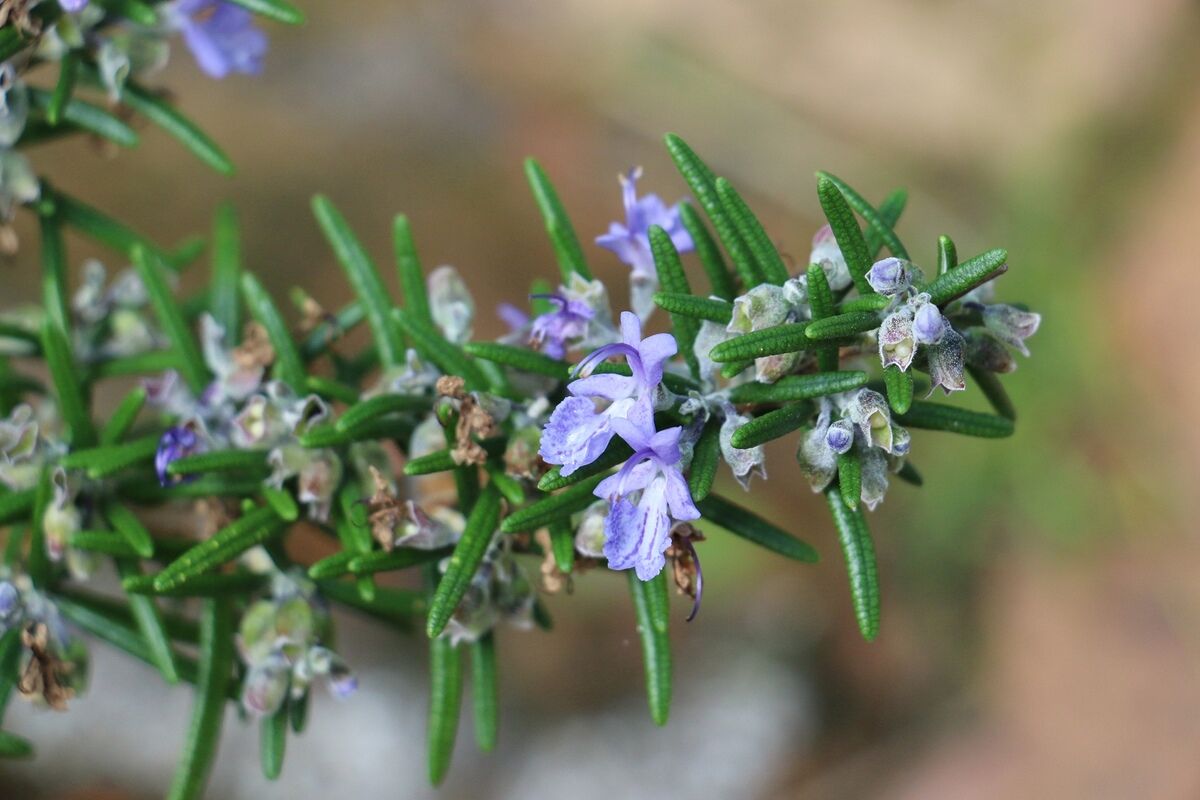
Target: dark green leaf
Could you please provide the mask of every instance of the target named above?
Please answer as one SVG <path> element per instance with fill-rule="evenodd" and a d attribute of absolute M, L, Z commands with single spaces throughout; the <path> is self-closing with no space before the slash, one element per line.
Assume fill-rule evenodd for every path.
<path fill-rule="evenodd" d="M 397 413 L 427 413 L 431 405 L 431 398 L 388 393 L 375 396 L 357 403 L 346 409 L 336 423 L 337 428 L 344 431 L 358 426 L 385 415 Z"/>
<path fill-rule="evenodd" d="M 495 534 L 500 514 L 501 502 L 499 494 L 494 487 L 488 486 L 482 493 L 468 516 L 463 534 L 455 547 L 445 571 L 431 601 L 427 621 L 426 632 L 431 639 L 440 635 L 469 586 Z"/>
<path fill-rule="evenodd" d="M 90 380 L 137 375 L 153 374 L 178 369 L 180 362 L 176 353 L 172 350 L 157 350 L 130 356 L 115 358 L 91 365 L 88 376 Z"/>
<path fill-rule="evenodd" d="M 53 210 L 53 204 L 47 204 L 52 207 L 49 211 L 43 209 L 39 216 L 41 240 L 42 286 L 43 306 L 46 312 L 47 318 L 63 331 L 70 330 L 71 316 L 69 309 L 69 300 L 67 255 L 59 218 Z"/>
<path fill-rule="evenodd" d="M 538 489 L 545 492 L 553 492 L 608 471 L 624 463 L 634 452 L 620 437 L 614 437 L 604 452 L 593 462 L 577 469 L 567 476 L 561 475 L 561 467 L 555 466 L 542 476 L 538 483 Z"/>
<path fill-rule="evenodd" d="M 225 599 L 208 599 L 203 602 L 200 619 L 199 661 L 192 714 L 182 756 L 176 770 L 168 795 L 168 800 L 201 800 L 219 741 L 233 657 L 233 624 L 229 601 Z"/>
<path fill-rule="evenodd" d="M 105 445 L 116 444 L 126 435 L 146 402 L 147 393 L 144 387 L 139 386 L 134 388 L 124 397 L 103 427 L 100 434 L 100 444 Z"/>
<path fill-rule="evenodd" d="M 938 238 L 938 276 L 943 275 L 957 267 L 957 251 L 954 243 L 950 237 L 943 235 Z"/>
<path fill-rule="evenodd" d="M 430 671 L 431 687 L 428 729 L 428 771 L 430 782 L 435 786 L 440 784 L 448 771 L 453 753 L 459 720 L 462 688 L 462 665 L 459 650 L 445 637 L 434 639 L 430 644 Z"/>
<path fill-rule="evenodd" d="M 243 297 L 251 315 L 265 330 L 274 350 L 275 356 L 273 371 L 275 376 L 289 386 L 298 394 L 304 392 L 306 385 L 306 368 L 294 341 L 289 332 L 286 324 L 271 297 L 252 273 L 242 273 L 240 282 Z"/>
<path fill-rule="evenodd" d="M 654 295 L 654 302 L 672 315 L 672 319 L 679 317 L 713 321 L 727 326 L 732 317 L 733 305 L 725 300 L 698 297 L 688 294 L 668 292 L 659 292 Z"/>
<path fill-rule="evenodd" d="M 575 484 L 556 494 L 534 502 L 508 515 L 501 524 L 501 530 L 506 533 L 514 533 L 534 530 L 583 510 L 597 500 L 592 491 L 606 475 L 600 474 Z"/>
<path fill-rule="evenodd" d="M 874 547 L 869 530 L 861 511 L 851 509 L 845 504 L 837 487 L 831 487 L 825 491 L 827 499 L 846 561 L 853 603 L 860 632 L 867 641 L 872 641 L 878 633 L 880 613 L 880 596 Z"/>
<path fill-rule="evenodd" d="M 871 257 L 861 230 L 846 199 L 835 183 L 818 173 L 818 197 L 824 213 L 830 225 L 838 245 L 845 259 L 855 286 L 862 295 L 874 294 L 874 289 L 870 286 L 866 276 L 872 264 Z"/>
<path fill-rule="evenodd" d="M 907 192 L 902 189 L 897 189 L 887 196 L 883 202 L 878 206 L 878 214 L 886 229 L 894 230 L 907 202 Z M 876 259 L 885 243 L 883 237 L 874 225 L 870 225 L 865 232 L 864 236 L 868 246 L 868 251 L 872 259 Z"/>
<path fill-rule="evenodd" d="M 882 239 L 894 256 L 909 261 L 909 256 L 905 248 L 890 226 L 882 219 L 877 211 L 860 195 L 842 180 L 831 174 L 824 172 L 818 172 L 818 179 L 831 181 L 838 189 L 852 208 L 857 212 Z"/>
<path fill-rule="evenodd" d="M 288 723 L 288 713 L 286 704 L 275 713 L 260 719 L 260 758 L 262 770 L 265 778 L 269 780 L 276 780 L 281 774 L 286 747 L 286 739 Z"/>
<path fill-rule="evenodd" d="M 494 748 L 497 740 L 498 726 L 498 684 L 494 632 L 490 631 L 471 644 L 472 676 L 472 689 L 476 742 L 481 752 L 491 752 Z"/>
<path fill-rule="evenodd" d="M 55 190 L 51 194 L 43 184 L 43 198 L 50 197 L 61 220 L 91 238 L 116 250 L 126 257 L 130 257 L 135 246 L 140 245 L 148 251 L 163 257 L 162 251 L 145 238 L 96 209 L 78 200 Z"/>
<path fill-rule="evenodd" d="M 32 757 L 33 753 L 33 747 L 31 743 L 18 735 L 3 731 L 0 731 L 0 758 L 7 758 L 7 759 Z"/>
<path fill-rule="evenodd" d="M 127 468 L 153 459 L 159 444 L 159 436 L 152 435 L 115 445 L 108 445 L 72 452 L 62 459 L 63 466 L 69 468 L 85 469 L 90 478 L 97 479 L 106 477 Z"/>
<path fill-rule="evenodd" d="M 1013 420 L 1000 416 L 972 411 L 938 403 L 919 401 L 914 401 L 909 411 L 897 417 L 897 422 L 906 427 L 944 431 L 985 438 L 1002 438 L 1012 435 L 1014 431 Z"/>
<path fill-rule="evenodd" d="M 434 324 L 428 301 L 426 283 L 407 217 L 403 215 L 397 215 L 394 220 L 393 229 L 393 242 L 401 292 L 404 300 L 404 307 L 412 316 L 430 326 Z"/>
<path fill-rule="evenodd" d="M 785 323 L 738 336 L 716 345 L 710 352 L 710 358 L 717 362 L 736 362 L 815 348 L 820 346 L 806 335 L 807 323 Z"/>
<path fill-rule="evenodd" d="M 660 286 L 666 291 L 678 294 L 690 295 L 691 289 L 678 254 L 669 234 L 662 228 L 653 224 L 649 230 L 649 240 Z M 679 352 L 683 357 L 693 378 L 699 381 L 699 364 L 693 347 L 700 324 L 690 316 L 672 313 L 671 318 Z"/>
<path fill-rule="evenodd" d="M 209 311 L 225 333 L 227 342 L 236 342 L 240 331 L 239 306 L 239 294 L 241 267 L 241 237 L 235 208 L 227 202 L 219 207 L 214 221 L 211 287 L 209 295 Z"/>
<path fill-rule="evenodd" d="M 638 579 L 633 570 L 627 572 L 635 612 L 637 628 L 642 647 L 647 697 L 652 718 L 657 725 L 665 725 L 668 718 L 672 691 L 670 642 L 664 625 L 656 625 L 656 619 L 661 620 L 661 610 L 666 602 L 666 575 L 664 571 L 650 581 L 644 582 Z"/>
<path fill-rule="evenodd" d="M 740 237 L 753 254 L 758 270 L 766 282 L 781 285 L 789 279 L 789 273 L 775 245 L 766 233 L 761 224 L 740 195 L 725 178 L 717 178 L 713 185 L 726 212 L 733 221 Z"/>
<path fill-rule="evenodd" d="M 161 592 L 183 586 L 190 579 L 231 560 L 252 547 L 263 543 L 281 531 L 287 525 L 270 506 L 263 506 L 247 512 L 240 518 L 219 531 L 210 538 L 197 544 L 176 559 L 155 577 L 154 588 Z"/>
<path fill-rule="evenodd" d="M 973 289 L 1003 274 L 1007 269 L 1007 252 L 1002 249 L 993 249 L 972 258 L 945 273 L 940 275 L 926 287 L 925 291 L 929 293 L 931 302 L 939 306 L 943 306 L 967 293 Z"/>
<path fill-rule="evenodd" d="M 434 363 L 444 374 L 462 377 L 465 381 L 467 388 L 476 390 L 488 388 L 488 381 L 482 372 L 460 348 L 443 338 L 440 332 L 413 317 L 401 309 L 393 309 L 392 316 L 404 334 L 408 336 L 414 347 L 420 354 Z"/>
<path fill-rule="evenodd" d="M 839 314 L 862 312 L 873 312 L 885 310 L 892 303 L 892 298 L 878 294 L 872 294 L 854 297 L 845 300 L 835 308 Z"/>
<path fill-rule="evenodd" d="M 179 458 L 168 465 L 167 470 L 169 475 L 183 476 L 217 472 L 245 471 L 255 473 L 270 471 L 267 462 L 267 451 L 252 450 L 228 449 L 202 453 Z"/>
<path fill-rule="evenodd" d="M 61 121 L 125 147 L 134 147 L 140 142 L 136 132 L 118 118 L 101 108 L 76 98 L 64 100 L 60 111 Z M 54 94 L 33 88 L 28 89 L 30 98 L 34 107 L 43 111 L 49 121 L 59 90 L 62 85 L 61 80 Z"/>
<path fill-rule="evenodd" d="M 1015 422 L 1016 418 L 1016 409 L 1003 386 L 998 375 L 992 372 L 976 367 L 968 366 L 968 371 L 974 381 L 980 388 L 992 407 L 999 415 Z"/>
<path fill-rule="evenodd" d="M 922 477 L 918 470 L 913 466 L 911 462 L 906 461 L 896 475 L 901 479 L 912 485 L 919 487 L 923 486 L 924 482 Z"/>
<path fill-rule="evenodd" d="M 694 501 L 699 502 L 708 496 L 721 461 L 720 434 L 721 424 L 714 418 L 707 423 L 693 450 L 693 455 L 688 476 L 689 488 Z"/>
<path fill-rule="evenodd" d="M 84 391 L 77 378 L 78 374 L 69 345 L 63 330 L 50 319 L 43 322 L 42 343 L 46 361 L 56 392 L 59 410 L 70 431 L 70 441 L 74 447 L 87 447 L 96 442 L 97 436 L 88 409 Z"/>
<path fill-rule="evenodd" d="M 856 509 L 859 503 L 861 492 L 861 462 L 857 453 L 852 450 L 838 455 L 837 463 L 838 467 L 838 484 L 842 500 L 849 509 Z"/>
<path fill-rule="evenodd" d="M 783 556 L 803 562 L 816 563 L 819 559 L 817 552 L 809 545 L 749 510 L 717 495 L 712 494 L 696 503 L 703 519 L 713 523 L 731 533 Z"/>
<path fill-rule="evenodd" d="M 804 425 L 813 414 L 812 405 L 802 401 L 785 406 L 758 416 L 743 424 L 734 431 L 730 441 L 733 447 L 740 449 L 749 449 L 785 435 Z"/>
<path fill-rule="evenodd" d="M 463 350 L 469 355 L 526 372 L 543 375 L 562 381 L 568 380 L 570 367 L 568 363 L 525 348 L 490 342 L 470 342 L 463 345 Z"/>
<path fill-rule="evenodd" d="M 235 171 L 234 166 L 225 153 L 197 126 L 161 96 L 133 82 L 127 82 L 122 92 L 122 102 L 151 121 L 180 142 L 200 160 L 221 174 L 232 175 Z"/>
<path fill-rule="evenodd" d="M 884 380 L 886 388 L 886 392 L 891 409 L 897 414 L 904 414 L 911 408 L 914 392 L 914 382 L 911 372 L 901 370 L 898 365 L 893 364 L 884 368 Z"/>
<path fill-rule="evenodd" d="M 710 283 L 712 294 L 729 302 L 737 296 L 736 282 L 731 274 L 717 245 L 696 209 L 688 202 L 680 204 L 680 217 L 692 240 L 699 258 Z"/>
<path fill-rule="evenodd" d="M 119 534 L 110 531 L 88 530 L 78 530 L 70 533 L 68 537 L 68 544 L 74 549 L 110 555 L 123 558 L 137 558 L 139 554 L 126 539 Z"/>
<path fill-rule="evenodd" d="M 807 285 L 813 321 L 818 321 L 831 317 L 835 314 L 834 297 L 823 268 L 817 264 L 811 264 L 807 271 Z M 821 372 L 832 372 L 837 370 L 840 364 L 839 349 L 835 343 L 821 348 L 817 352 L 818 366 Z"/>
<path fill-rule="evenodd" d="M 105 515 L 109 523 L 113 528 L 141 558 L 150 558 L 154 555 L 155 545 L 150 533 L 137 517 L 127 508 L 118 502 L 109 502 L 105 507 Z"/>
<path fill-rule="evenodd" d="M 170 684 L 177 683 L 180 679 L 169 637 L 165 629 L 161 612 L 151 597 L 140 595 L 130 595 L 128 599 L 130 610 L 145 642 L 149 655 L 165 681 Z M 118 558 L 116 562 L 118 574 L 122 580 L 141 576 L 141 569 L 134 560 Z"/>
<path fill-rule="evenodd" d="M 163 277 L 160 258 L 140 244 L 134 244 L 131 253 L 132 260 L 145 287 L 159 322 L 172 345 L 179 360 L 179 368 L 190 389 L 198 396 L 208 384 L 209 374 L 196 342 L 183 316 L 181 308 L 172 296 Z"/>
<path fill-rule="evenodd" d="M 34 507 L 35 489 L 19 490 L 0 494 L 0 525 L 10 524 L 16 520 L 28 516 Z"/>
<path fill-rule="evenodd" d="M 225 573 L 211 573 L 192 577 L 184 584 L 176 588 L 160 591 L 154 588 L 154 575 L 141 575 L 122 580 L 122 587 L 128 594 L 150 595 L 170 597 L 243 597 L 263 588 L 269 581 L 269 576 L 243 571 Z"/>
<path fill-rule="evenodd" d="M 540 164 L 533 157 L 525 160 L 525 172 L 545 224 L 546 230 L 551 240 L 559 265 L 563 283 L 568 283 L 572 273 L 577 273 L 582 277 L 590 280 L 592 275 L 575 231 L 555 189 Z"/>
<path fill-rule="evenodd" d="M 872 312 L 865 312 L 859 311 L 839 314 L 834 316 L 810 322 L 806 329 L 806 334 L 810 339 L 826 342 L 878 329 L 880 322 L 878 315 Z"/>

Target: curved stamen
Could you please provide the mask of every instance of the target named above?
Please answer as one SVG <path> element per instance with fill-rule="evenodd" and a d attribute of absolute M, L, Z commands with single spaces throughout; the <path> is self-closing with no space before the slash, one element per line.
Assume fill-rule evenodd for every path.
<path fill-rule="evenodd" d="M 690 613 L 685 620 L 690 623 L 697 616 L 700 608 L 703 590 L 703 579 L 702 570 L 698 554 L 689 536 L 681 538 L 687 550 L 696 567 L 696 577 L 694 602 Z"/>
<path fill-rule="evenodd" d="M 633 469 L 645 460 L 652 460 L 656 457 L 653 452 L 649 450 L 642 450 L 635 453 L 627 459 L 616 475 L 615 490 L 607 499 L 614 504 L 618 498 L 627 494 L 624 487 L 625 482 Z"/>
<path fill-rule="evenodd" d="M 530 300 L 536 300 L 538 299 L 545 300 L 558 304 L 560 312 L 566 308 L 568 304 L 567 299 L 558 293 L 538 293 L 528 295 Z"/>
<path fill-rule="evenodd" d="M 641 366 L 640 355 L 636 349 L 630 345 L 623 343 L 612 343 L 603 346 L 592 352 L 572 368 L 572 377 L 588 377 L 600 363 L 611 357 L 618 356 L 624 356 L 636 374 L 641 374 Z"/>

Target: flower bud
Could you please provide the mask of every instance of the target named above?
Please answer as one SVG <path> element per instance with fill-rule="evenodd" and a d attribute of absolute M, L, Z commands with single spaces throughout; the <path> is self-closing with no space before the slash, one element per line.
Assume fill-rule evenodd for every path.
<path fill-rule="evenodd" d="M 839 419 L 830 425 L 825 437 L 826 444 L 833 452 L 840 455 L 849 451 L 854 441 L 854 425 L 849 419 Z"/>
<path fill-rule="evenodd" d="M 815 426 L 804 435 L 797 453 L 797 461 L 802 474 L 807 478 L 813 491 L 818 492 L 822 491 L 829 485 L 837 471 L 837 461 L 835 452 L 828 445 L 826 440 L 830 426 L 830 413 L 826 409 L 820 415 Z"/>
<path fill-rule="evenodd" d="M 913 337 L 918 344 L 925 345 L 933 345 L 940 341 L 948 324 L 935 304 L 926 301 L 918 307 L 914 316 L 912 327 Z"/>
<path fill-rule="evenodd" d="M 20 593 L 14 584 L 8 581 L 0 581 L 0 627 L 7 627 L 15 620 L 22 607 Z"/>
<path fill-rule="evenodd" d="M 1017 366 L 1015 359 L 1006 347 L 992 335 L 982 330 L 976 328 L 968 330 L 964 338 L 964 356 L 966 363 L 974 367 L 1001 374 L 1010 373 L 1016 370 Z"/>
<path fill-rule="evenodd" d="M 471 338 L 475 308 L 473 298 L 456 269 L 448 265 L 442 265 L 433 270 L 427 278 L 430 310 L 433 320 L 448 340 L 455 344 L 461 344 Z"/>
<path fill-rule="evenodd" d="M 38 424 L 33 418 L 31 406 L 21 404 L 14 408 L 6 419 L 0 420 L 0 460 L 7 462 L 23 460 L 32 454 L 36 446 L 38 434 Z"/>
<path fill-rule="evenodd" d="M 1037 332 L 1042 317 L 1036 313 L 1024 311 L 1014 306 L 1002 304 L 984 306 L 983 319 L 985 327 L 999 340 L 1026 356 L 1030 356 L 1030 352 L 1024 341 Z"/>
<path fill-rule="evenodd" d="M 605 523 L 609 510 L 609 504 L 602 500 L 594 503 L 586 509 L 580 523 L 575 538 L 575 548 L 578 553 L 589 558 L 604 558 L 604 548 L 607 538 L 605 527 Z"/>
<path fill-rule="evenodd" d="M 860 499 L 866 505 L 868 509 L 873 511 L 884 498 L 889 484 L 887 456 L 879 450 L 872 448 L 863 452 L 861 462 L 861 482 Z"/>
<path fill-rule="evenodd" d="M 850 286 L 852 281 L 846 261 L 837 244 L 836 239 L 830 226 L 826 224 L 819 229 L 813 237 L 811 250 L 808 264 L 818 264 L 825 274 L 830 287 L 835 292 L 840 291 Z"/>
<path fill-rule="evenodd" d="M 259 663 L 252 665 L 244 678 L 241 702 L 244 709 L 252 715 L 259 717 L 271 716 L 282 707 L 289 687 L 291 670 L 287 659 L 279 654 L 272 654 Z"/>
<path fill-rule="evenodd" d="M 732 444 L 732 437 L 735 430 L 747 422 L 751 418 L 738 414 L 730 406 L 720 428 L 719 439 L 722 456 L 731 469 L 735 477 L 744 490 L 748 490 L 751 477 L 756 474 L 765 479 L 766 477 L 764 447 L 760 445 L 745 449 L 736 448 Z"/>
<path fill-rule="evenodd" d="M 910 452 L 911 444 L 911 435 L 907 429 L 894 423 L 891 425 L 892 435 L 892 455 L 900 457 L 906 456 Z"/>
<path fill-rule="evenodd" d="M 872 288 L 877 292 L 886 296 L 894 296 L 905 291 L 910 287 L 912 280 L 910 263 L 898 258 L 890 257 L 879 261 L 872 265 L 867 274 L 867 279 Z"/>

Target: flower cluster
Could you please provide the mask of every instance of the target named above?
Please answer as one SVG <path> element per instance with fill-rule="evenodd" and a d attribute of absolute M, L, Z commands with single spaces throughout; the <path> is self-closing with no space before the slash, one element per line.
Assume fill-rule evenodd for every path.
<path fill-rule="evenodd" d="M 347 698 L 357 690 L 357 679 L 341 657 L 323 644 L 331 636 L 328 610 L 312 582 L 298 574 L 276 572 L 272 577 L 271 598 L 252 603 L 242 617 L 237 634 L 238 653 L 247 671 L 242 689 L 241 704 L 247 713 L 257 716 L 269 716 L 279 711 L 285 703 L 303 702 L 315 681 L 324 682 L 335 697 Z"/>

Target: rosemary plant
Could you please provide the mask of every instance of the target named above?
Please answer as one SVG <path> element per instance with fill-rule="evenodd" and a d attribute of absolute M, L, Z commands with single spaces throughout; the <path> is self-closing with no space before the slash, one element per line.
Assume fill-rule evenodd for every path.
<path fill-rule="evenodd" d="M 723 461 L 743 487 L 766 475 L 763 444 L 786 436 L 797 440 L 798 478 L 824 496 L 842 549 L 858 626 L 869 641 L 880 629 L 879 584 L 867 514 L 882 502 L 892 477 L 920 486 L 921 476 L 909 458 L 912 428 L 992 438 L 1011 435 L 1016 414 L 997 376 L 1013 370 L 1040 318 L 1023 307 L 992 303 L 993 281 L 1007 269 L 1006 252 L 995 248 L 962 260 L 944 235 L 925 270 L 916 265 L 895 230 L 907 197 L 897 190 L 876 206 L 831 173 L 817 173 L 816 198 L 829 223 L 816 232 L 806 269 L 792 270 L 742 196 L 674 134 L 665 143 L 693 198 L 670 207 L 654 194 L 638 195 L 639 170 L 621 177 L 625 215 L 595 242 L 631 268 L 630 310 L 616 315 L 550 179 L 534 159 L 524 166 L 558 263 L 557 288 L 531 292 L 529 307 L 500 309 L 512 332 L 496 342 L 473 339 L 474 301 L 459 274 L 447 266 L 425 274 L 406 217 L 394 219 L 394 259 L 403 298 L 391 297 L 378 266 L 329 198 L 314 197 L 312 212 L 357 299 L 333 312 L 299 291 L 299 328 L 240 260 L 237 214 L 225 205 L 214 216 L 208 286 L 184 298 L 172 288 L 207 246 L 164 247 L 36 176 L 22 151 L 39 142 L 85 133 L 133 148 L 129 115 L 144 116 L 220 173 L 234 169 L 222 149 L 141 78 L 162 62 L 176 32 L 211 76 L 258 70 L 268 43 L 254 16 L 295 24 L 303 15 L 283 0 L 5 0 L 0 5 L 0 214 L 35 214 L 40 227 L 42 307 L 0 316 L 0 525 L 5 541 L 0 579 L 0 712 L 13 694 L 60 709 L 84 686 L 86 657 L 80 632 L 152 665 L 166 681 L 194 686 L 193 716 L 169 797 L 200 797 L 216 753 L 225 703 L 235 703 L 261 727 L 263 774 L 280 775 L 287 738 L 303 732 L 311 690 L 349 697 L 358 687 L 353 671 L 332 648 L 331 606 L 346 606 L 429 640 L 429 778 L 444 779 L 455 743 L 465 673 L 470 675 L 478 747 L 489 751 L 497 738 L 496 651 L 502 625 L 551 628 L 538 596 L 573 578 L 603 580 L 604 569 L 626 572 L 644 656 L 647 697 L 653 720 L 665 724 L 672 694 L 669 598 L 672 588 L 700 603 L 704 536 L 732 535 L 794 561 L 816 563 L 816 549 L 712 488 Z M 97 261 L 73 270 L 64 241 L 65 228 L 96 240 L 132 265 L 110 279 Z M 304 565 L 289 556 L 287 536 L 302 525 L 328 537 L 332 555 Z M 968 376 L 995 410 L 984 414 L 928 398 L 966 389 Z M 191 538 L 156 530 L 145 511 L 174 508 L 196 528 Z M 132 387 L 115 408 L 96 408 L 96 387 L 114 380 Z M 119 576 L 119 594 L 88 587 L 88 577 L 106 561 Z M 28 756 L 33 746 L 14 732 L 2 732 L 0 756 Z M 25 75 L 57 68 L 51 91 L 25 84 Z M 362 325 L 370 345 L 353 352 L 341 336 Z M 394 571 L 414 574 L 405 590 L 375 580 Z M 684 270 L 683 253 L 702 267 L 703 286 Z"/>

